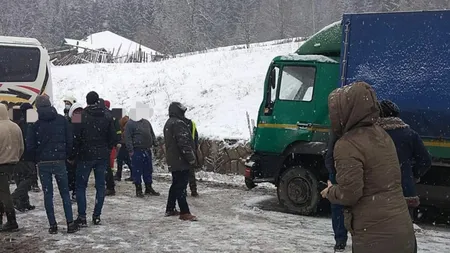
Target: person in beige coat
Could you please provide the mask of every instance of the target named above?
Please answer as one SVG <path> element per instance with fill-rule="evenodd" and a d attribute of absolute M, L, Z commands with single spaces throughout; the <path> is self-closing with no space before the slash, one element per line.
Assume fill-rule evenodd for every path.
<path fill-rule="evenodd" d="M 14 172 L 15 165 L 18 163 L 24 151 L 24 144 L 21 130 L 19 126 L 10 120 L 7 108 L 4 104 L 0 104 L 0 178 L 0 218 L 1 232 L 12 231 L 18 229 L 18 225 L 16 221 L 16 217 L 9 187 L 9 178 Z M 3 225 L 3 214 L 6 213 L 7 223 Z"/>
<path fill-rule="evenodd" d="M 336 185 L 331 185 L 322 192 L 322 196 L 327 198 L 332 204 L 339 204 L 344 206 L 344 224 L 352 236 L 353 253 L 410 253 L 417 252 L 417 247 L 413 227 L 403 195 L 401 183 L 401 172 L 395 146 L 389 135 L 380 127 L 375 124 L 379 117 L 380 113 L 375 92 L 366 82 L 357 82 L 351 85 L 337 89 L 329 95 L 329 110 L 332 130 L 339 138 L 334 147 L 334 158 L 336 169 Z"/>

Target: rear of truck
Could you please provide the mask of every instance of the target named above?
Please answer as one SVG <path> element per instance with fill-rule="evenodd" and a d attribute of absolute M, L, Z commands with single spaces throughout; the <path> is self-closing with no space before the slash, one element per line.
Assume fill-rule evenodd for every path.
<path fill-rule="evenodd" d="M 419 133 L 430 152 L 434 161 L 432 169 L 422 178 L 418 188 L 422 204 L 436 206 L 444 208 L 450 208 L 450 98 L 450 35 L 449 31 L 450 17 L 450 11 L 428 11 L 422 12 L 356 14 L 347 14 L 343 16 L 342 25 L 342 37 L 343 41 L 341 50 L 340 81 L 341 86 L 360 80 L 365 81 L 372 85 L 377 93 L 378 99 L 388 99 L 396 103 L 401 109 L 400 117 L 413 129 Z"/>

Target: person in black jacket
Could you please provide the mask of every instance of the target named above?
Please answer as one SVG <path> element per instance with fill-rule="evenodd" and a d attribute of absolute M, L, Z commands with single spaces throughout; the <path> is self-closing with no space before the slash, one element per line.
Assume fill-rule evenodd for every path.
<path fill-rule="evenodd" d="M 101 222 L 100 216 L 102 211 L 105 195 L 105 174 L 108 167 L 111 148 L 118 142 L 114 126 L 113 119 L 104 106 L 99 104 L 99 96 L 96 92 L 92 91 L 87 94 L 86 99 L 88 106 L 83 110 L 81 120 L 79 132 L 75 137 L 76 153 L 76 158 L 78 162 L 76 179 L 77 191 L 76 195 L 78 208 L 78 217 L 75 222 L 82 226 L 87 226 L 86 215 L 86 190 L 89 178 L 92 168 L 94 169 L 96 193 L 96 197 L 95 206 L 92 219 L 94 225 L 99 225 Z"/>
<path fill-rule="evenodd" d="M 190 212 L 186 197 L 186 190 L 189 179 L 189 170 L 196 165 L 195 146 L 193 139 L 191 137 L 191 132 L 185 121 L 186 120 L 184 115 L 187 109 L 180 102 L 172 102 L 169 107 L 169 118 L 164 127 L 164 136 L 166 153 L 166 158 L 169 170 L 172 174 L 172 184 L 169 191 L 168 199 L 166 209 L 166 216 L 173 216 L 180 215 L 180 220 L 188 220 L 192 221 L 197 220 Z M 181 212 L 177 211 L 175 207 L 177 201 Z"/>
<path fill-rule="evenodd" d="M 74 149 L 72 153 L 66 162 L 66 166 L 68 175 L 69 185 L 69 189 L 72 193 L 72 202 L 76 202 L 76 179 L 77 161 L 75 158 L 76 152 L 75 148 L 75 144 L 73 149 Z M 68 115 L 68 121 L 73 133 L 74 139 L 79 132 L 81 120 L 81 115 L 83 110 L 83 106 L 79 103 L 75 103 L 69 110 Z"/>
<path fill-rule="evenodd" d="M 67 121 L 64 116 L 58 114 L 55 108 L 52 106 L 48 97 L 42 96 L 36 97 L 36 104 L 38 115 L 38 119 L 34 124 L 30 125 L 27 134 L 27 149 L 33 157 L 39 168 L 39 174 L 43 189 L 44 195 L 44 202 L 47 215 L 50 226 L 49 233 L 54 234 L 58 232 L 57 224 L 54 213 L 53 198 L 53 174 L 55 177 L 63 203 L 68 228 L 67 233 L 73 233 L 77 231 L 78 227 L 73 220 L 72 204 L 70 198 L 67 173 L 65 165 L 65 162 L 72 152 L 73 138 L 72 132 Z"/>
<path fill-rule="evenodd" d="M 185 118 L 187 119 L 185 121 L 188 126 L 191 132 L 191 137 L 193 138 L 194 142 L 195 153 L 197 161 L 198 161 L 197 151 L 199 146 L 199 138 L 198 133 L 195 122 L 190 119 Z M 196 167 L 192 166 L 190 170 L 189 177 L 189 185 L 191 192 L 191 196 L 195 197 L 199 196 L 197 188 L 197 184 L 195 175 L 195 171 Z"/>
<path fill-rule="evenodd" d="M 340 205 L 336 204 L 331 204 L 332 220 L 332 225 L 335 237 L 335 244 L 334 248 L 335 252 L 341 252 L 345 251 L 346 246 L 348 238 L 348 232 L 344 224 L 344 207 Z M 335 167 L 333 154 L 335 144 L 339 138 L 330 130 L 329 137 L 328 146 L 325 159 L 325 165 L 329 173 L 329 179 L 332 184 L 337 184 L 336 177 L 336 171 Z"/>
<path fill-rule="evenodd" d="M 121 135 L 121 130 L 119 124 L 118 119 L 114 118 L 110 109 L 110 102 L 101 98 L 98 100 L 100 101 L 100 105 L 104 107 L 109 115 L 109 116 L 113 118 L 114 126 L 116 133 L 118 142 L 111 148 L 108 166 L 106 172 L 106 190 L 105 195 L 108 196 L 114 196 L 115 194 L 115 188 L 114 175 L 112 169 L 114 166 L 114 158 L 116 153 L 116 149 L 115 147 L 118 143 L 120 141 Z"/>
<path fill-rule="evenodd" d="M 26 121 L 26 111 L 32 108 L 31 104 L 25 103 L 20 106 L 21 113 L 21 117 L 17 123 L 21 129 L 24 142 L 24 152 L 21 157 L 19 162 L 15 166 L 13 177 L 17 187 L 11 195 L 14 205 L 15 209 L 21 212 L 25 212 L 27 210 L 34 210 L 36 207 L 30 204 L 28 192 L 31 188 L 32 181 L 37 173 L 36 166 L 31 157 L 26 147 L 26 141 L 27 129 L 29 125 Z M 37 185 L 37 178 L 36 183 Z"/>
<path fill-rule="evenodd" d="M 417 193 L 416 187 L 416 183 L 419 182 L 421 177 L 431 168 L 432 160 L 430 155 L 418 133 L 412 129 L 400 118 L 399 119 L 400 110 L 396 104 L 388 100 L 384 100 L 379 103 L 381 110 L 381 117 L 377 123 L 390 135 L 396 147 L 401 169 L 403 194 L 408 205 L 411 217 L 414 221 L 414 211 L 420 204 L 420 200 Z"/>

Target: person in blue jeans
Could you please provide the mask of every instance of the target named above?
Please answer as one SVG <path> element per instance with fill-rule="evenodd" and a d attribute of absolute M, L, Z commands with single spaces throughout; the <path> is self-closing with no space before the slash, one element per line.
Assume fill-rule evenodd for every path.
<path fill-rule="evenodd" d="M 58 114 L 55 108 L 51 104 L 48 96 L 38 96 L 36 99 L 36 104 L 38 115 L 38 120 L 30 126 L 27 132 L 27 139 L 26 144 L 29 152 L 34 161 L 38 166 L 40 178 L 44 194 L 44 201 L 47 217 L 50 225 L 49 234 L 56 234 L 58 230 L 57 223 L 54 212 L 53 197 L 53 174 L 55 177 L 63 203 L 64 210 L 67 223 L 67 233 L 73 233 L 78 231 L 78 225 L 73 221 L 72 205 L 70 197 L 68 179 L 65 162 L 72 152 L 73 140 L 72 132 L 67 121 L 63 116 Z"/>
<path fill-rule="evenodd" d="M 136 190 L 136 197 L 144 197 L 142 190 L 142 177 L 145 184 L 145 194 L 157 196 L 161 195 L 152 188 L 152 175 L 153 171 L 152 156 L 152 147 L 156 145 L 156 138 L 152 126 L 148 120 L 142 118 L 136 122 L 130 118 L 125 127 L 125 143 L 131 159 L 132 169 L 133 170 L 132 175 Z"/>
<path fill-rule="evenodd" d="M 86 191 L 90 174 L 92 169 L 94 170 L 96 194 L 95 206 L 91 222 L 95 225 L 101 225 L 101 219 L 100 219 L 105 197 L 105 174 L 109 164 L 110 154 L 110 150 L 118 143 L 118 139 L 111 114 L 107 112 L 105 106 L 101 105 L 99 101 L 99 96 L 96 92 L 92 91 L 87 94 L 86 99 L 88 106 L 82 111 L 81 122 L 77 129 L 79 130 L 75 135 L 74 143 L 75 147 L 75 155 L 73 156 L 77 162 L 76 181 L 76 196 L 78 208 L 78 217 L 75 221 L 77 224 L 84 227 L 87 226 L 86 211 L 87 207 L 86 198 Z"/>
<path fill-rule="evenodd" d="M 345 251 L 346 246 L 348 238 L 347 230 L 344 225 L 344 221 L 343 206 L 335 204 L 331 204 L 332 221 L 332 225 L 335 236 L 335 244 L 334 248 L 335 252 L 341 252 Z M 330 130 L 329 138 L 328 147 L 325 160 L 325 165 L 329 173 L 329 179 L 332 184 L 337 184 L 336 179 L 336 170 L 334 164 L 333 152 L 335 144 L 338 139 L 336 135 Z"/>

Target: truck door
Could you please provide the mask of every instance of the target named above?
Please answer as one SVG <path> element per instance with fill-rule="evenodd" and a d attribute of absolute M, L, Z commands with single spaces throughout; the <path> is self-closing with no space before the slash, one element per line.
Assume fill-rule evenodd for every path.
<path fill-rule="evenodd" d="M 316 67 L 313 63 L 309 64 L 302 62 L 301 64 L 292 62 L 293 63 L 285 63 L 273 66 L 266 85 L 266 100 L 259 119 L 258 126 L 258 131 L 255 137 L 255 148 L 259 151 L 274 153 L 282 153 L 287 145 L 297 140 L 310 141 L 312 137 L 311 132 L 311 128 L 315 118 L 314 90 L 316 75 Z"/>

